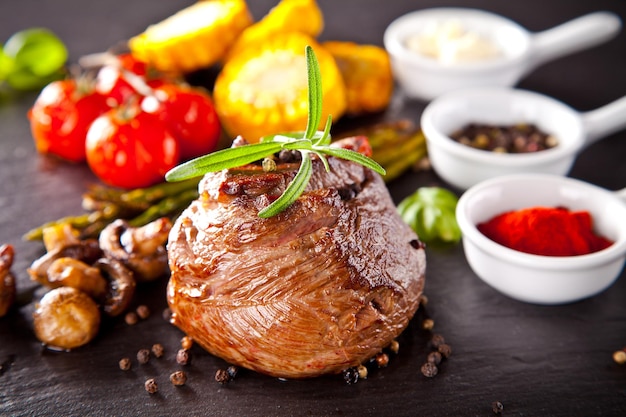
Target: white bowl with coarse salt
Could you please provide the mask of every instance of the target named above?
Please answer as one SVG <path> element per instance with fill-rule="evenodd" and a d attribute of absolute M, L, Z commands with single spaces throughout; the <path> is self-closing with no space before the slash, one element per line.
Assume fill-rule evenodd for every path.
<path fill-rule="evenodd" d="M 586 15 L 541 32 L 530 32 L 512 20 L 493 13 L 477 9 L 449 7 L 418 10 L 399 17 L 388 26 L 384 34 L 384 45 L 390 55 L 394 76 L 408 97 L 419 99 L 430 100 L 444 93 L 461 88 L 480 86 L 512 86 L 538 66 L 549 61 L 605 42 L 617 35 L 621 28 L 621 19 L 613 13 L 602 11 Z"/>

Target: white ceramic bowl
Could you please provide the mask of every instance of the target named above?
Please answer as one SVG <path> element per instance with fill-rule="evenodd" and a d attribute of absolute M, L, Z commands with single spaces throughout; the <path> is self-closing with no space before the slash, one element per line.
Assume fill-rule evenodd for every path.
<path fill-rule="evenodd" d="M 590 297 L 605 290 L 618 278 L 623 268 L 626 255 L 626 203 L 624 197 L 593 185 L 566 177 L 537 174 L 527 174 L 498 177 L 478 184 L 464 193 L 459 200 L 456 212 L 457 220 L 463 234 L 463 246 L 468 263 L 479 278 L 500 292 L 512 298 L 525 302 L 550 305 L 568 303 Z M 595 232 L 615 242 L 612 246 L 598 252 L 582 256 L 560 257 L 532 255 L 507 248 L 489 239 L 478 230 L 476 225 L 504 212 L 528 208 L 534 206 L 544 206 L 549 207 L 564 206 L 572 210 L 586 210 L 592 214 Z"/>
<path fill-rule="evenodd" d="M 602 107 L 582 114 L 563 103 L 544 95 L 524 90 L 502 87 L 485 87 L 459 90 L 445 94 L 429 103 L 422 114 L 420 123 L 427 141 L 429 157 L 433 168 L 442 179 L 454 186 L 463 190 L 489 178 L 516 173 L 539 173 L 567 175 L 578 153 L 591 143 L 626 127 L 626 96 Z M 558 141 L 558 145 L 550 149 L 536 152 L 519 154 L 504 154 L 477 149 L 461 144 L 449 137 L 453 132 L 472 122 L 496 125 L 514 125 L 520 123 L 532 123 L 544 132 L 554 135 Z"/>
<path fill-rule="evenodd" d="M 621 22 L 618 16 L 609 12 L 598 12 L 587 15 L 542 32 L 532 33 L 511 20 L 496 14 L 481 10 L 466 8 L 443 7 L 419 10 L 400 16 L 389 25 L 384 34 L 384 44 L 390 56 L 394 76 L 407 95 L 412 98 L 430 100 L 446 92 L 467 87 L 495 85 L 500 86 L 513 86 L 523 77 L 540 65 L 551 60 L 597 45 L 614 37 L 621 29 Z M 497 59 L 467 62 L 443 63 L 434 58 L 422 55 L 410 49 L 407 45 L 408 37 L 421 34 L 434 23 L 444 23 L 450 21 L 458 21 L 463 28 L 490 40 L 501 49 L 502 53 Z"/>

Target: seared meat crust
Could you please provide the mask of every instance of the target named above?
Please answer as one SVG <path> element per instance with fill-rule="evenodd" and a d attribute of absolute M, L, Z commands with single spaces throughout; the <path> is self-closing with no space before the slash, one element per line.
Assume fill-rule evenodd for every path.
<path fill-rule="evenodd" d="M 280 195 L 297 170 L 298 163 L 280 164 L 275 172 L 265 172 L 258 166 L 207 174 L 199 184 L 200 196 L 178 219 L 171 232 L 168 247 L 171 275 L 167 295 L 175 324 L 209 352 L 231 363 L 269 375 L 286 378 L 303 378 L 338 372 L 362 363 L 385 347 L 405 329 L 418 307 L 423 288 L 426 262 L 423 248 L 414 232 L 401 220 L 381 176 L 353 162 L 330 158 L 331 172 L 327 174 L 320 160 L 314 160 L 314 173 L 305 193 L 285 211 L 269 219 L 258 218 L 258 211 Z"/>

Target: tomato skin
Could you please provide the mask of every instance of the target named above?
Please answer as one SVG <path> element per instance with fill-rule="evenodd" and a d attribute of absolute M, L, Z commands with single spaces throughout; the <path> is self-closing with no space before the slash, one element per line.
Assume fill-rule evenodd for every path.
<path fill-rule="evenodd" d="M 109 64 L 102 66 L 98 72 L 95 82 L 95 88 L 98 93 L 106 97 L 108 106 L 112 108 L 127 104 L 134 98 L 139 102 L 141 94 L 145 94 L 152 88 L 156 88 L 164 83 L 163 78 L 155 78 L 149 75 L 149 70 L 147 64 L 137 60 L 129 54 L 117 55 L 117 64 Z M 128 76 L 136 75 L 138 85 L 147 88 L 139 92 L 129 80 Z"/>
<path fill-rule="evenodd" d="M 87 134 L 86 148 L 88 165 L 94 173 L 105 183 L 112 186 L 128 189 L 147 187 L 164 181 L 164 174 L 179 162 L 179 149 L 178 142 L 162 123 L 156 115 L 141 111 L 136 105 L 131 108 L 113 109 L 98 117 L 92 124 Z"/>
<path fill-rule="evenodd" d="M 161 119 L 178 140 L 181 148 L 181 159 L 185 160 L 204 155 L 213 151 L 217 148 L 221 133 L 221 125 L 211 97 L 202 89 L 171 83 L 166 83 L 154 89 L 154 97 L 146 97 L 142 106 L 147 111 L 159 113 Z M 161 104 L 157 107 L 152 101 L 155 97 Z"/>
<path fill-rule="evenodd" d="M 94 92 L 80 92 L 76 79 L 67 79 L 53 82 L 43 88 L 27 115 L 30 122 L 31 133 L 33 137 L 37 151 L 43 154 L 51 154 L 73 162 L 82 162 L 86 159 L 85 148 L 85 140 L 88 128 L 94 119 L 107 110 L 104 97 Z"/>

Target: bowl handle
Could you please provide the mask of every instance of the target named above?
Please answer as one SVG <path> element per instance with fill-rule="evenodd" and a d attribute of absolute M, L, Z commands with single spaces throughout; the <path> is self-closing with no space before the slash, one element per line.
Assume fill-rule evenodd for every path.
<path fill-rule="evenodd" d="M 582 113 L 581 116 L 585 138 L 585 146 L 586 146 L 625 128 L 626 128 L 626 96 L 625 96 L 597 109 Z"/>
<path fill-rule="evenodd" d="M 537 33 L 531 34 L 530 43 L 530 53 L 525 72 L 527 73 L 543 63 L 598 45 L 611 39 L 617 35 L 621 28 L 621 20 L 617 15 L 611 12 L 601 11 L 588 14 L 569 21 L 553 28 Z"/>

